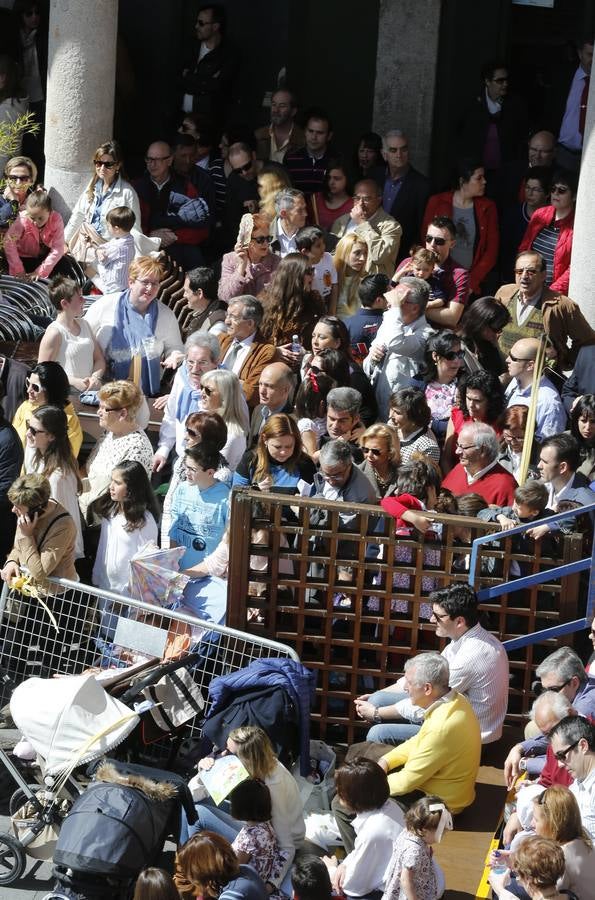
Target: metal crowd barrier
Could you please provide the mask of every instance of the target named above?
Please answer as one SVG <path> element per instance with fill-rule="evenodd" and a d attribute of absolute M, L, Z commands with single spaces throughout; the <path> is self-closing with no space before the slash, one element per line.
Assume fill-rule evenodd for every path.
<path fill-rule="evenodd" d="M 192 653 L 194 662 L 188 668 L 206 701 L 211 678 L 246 667 L 253 660 L 265 657 L 289 658 L 300 662 L 295 650 L 279 642 L 202 620 L 177 610 L 167 609 L 72 581 L 51 578 L 47 589 L 38 598 L 25 596 L 4 584 L 0 598 L 0 706 L 7 704 L 14 688 L 27 678 L 34 676 L 48 678 L 57 675 L 80 674 L 90 668 L 119 670 L 139 663 L 145 658 L 157 660 Z M 199 731 L 200 723 L 195 720 L 188 725 L 189 735 Z"/>

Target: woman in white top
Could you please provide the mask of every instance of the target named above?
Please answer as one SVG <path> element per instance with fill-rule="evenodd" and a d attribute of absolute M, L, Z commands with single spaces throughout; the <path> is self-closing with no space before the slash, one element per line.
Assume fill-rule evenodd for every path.
<path fill-rule="evenodd" d="M 50 483 L 51 497 L 63 506 L 73 519 L 76 528 L 75 559 L 82 558 L 84 553 L 81 517 L 78 500 L 78 496 L 82 489 L 76 461 L 72 451 L 68 436 L 68 421 L 64 410 L 56 406 L 46 405 L 34 410 L 27 422 L 26 445 L 33 453 L 25 453 L 24 474 L 38 473 L 43 475 Z"/>
<path fill-rule="evenodd" d="M 76 203 L 69 221 L 65 228 L 65 240 L 67 245 L 84 222 L 90 224 L 106 241 L 110 237 L 107 226 L 106 214 L 115 207 L 127 206 L 135 213 L 136 224 L 141 222 L 141 217 L 138 196 L 135 190 L 123 177 L 121 149 L 117 141 L 111 140 L 98 147 L 93 157 L 94 173 L 87 187 Z M 137 255 L 144 255 L 159 250 L 160 242 L 159 238 L 151 238 L 144 235 L 138 224 L 131 230 Z"/>
<path fill-rule="evenodd" d="M 104 355 L 87 321 L 81 318 L 83 310 L 84 301 L 78 286 L 74 281 L 61 275 L 57 275 L 50 281 L 49 292 L 50 299 L 57 311 L 56 321 L 48 326 L 39 346 L 38 362 L 57 361 L 67 373 L 70 385 L 80 391 L 99 390 L 106 365 Z"/>
<path fill-rule="evenodd" d="M 149 476 L 151 472 L 153 453 L 152 446 L 146 434 L 140 427 L 136 418 L 143 401 L 143 396 L 140 390 L 133 382 L 122 380 L 108 383 L 100 389 L 98 413 L 100 426 L 106 431 L 98 441 L 87 462 L 87 475 L 83 483 L 84 493 L 80 496 L 79 501 L 83 516 L 87 516 L 90 505 L 108 490 L 114 467 L 124 460 L 135 460 L 141 463 Z"/>
<path fill-rule="evenodd" d="M 227 425 L 227 441 L 221 452 L 232 472 L 234 472 L 247 447 L 246 437 L 249 426 L 245 405 L 242 401 L 242 394 L 240 382 L 236 374 L 226 369 L 219 369 L 202 374 L 201 380 L 201 406 L 204 411 L 219 414 Z"/>

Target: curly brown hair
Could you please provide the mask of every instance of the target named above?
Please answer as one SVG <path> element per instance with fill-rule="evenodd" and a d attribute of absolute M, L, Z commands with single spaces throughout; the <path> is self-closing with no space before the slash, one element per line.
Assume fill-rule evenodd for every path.
<path fill-rule="evenodd" d="M 265 313 L 261 327 L 261 332 L 267 341 L 277 346 L 288 342 L 293 334 L 298 334 L 302 338 L 304 328 L 319 316 L 313 314 L 310 295 L 305 289 L 304 282 L 307 271 L 310 267 L 307 258 L 298 253 L 289 253 L 282 259 L 269 286 L 264 299 Z"/>

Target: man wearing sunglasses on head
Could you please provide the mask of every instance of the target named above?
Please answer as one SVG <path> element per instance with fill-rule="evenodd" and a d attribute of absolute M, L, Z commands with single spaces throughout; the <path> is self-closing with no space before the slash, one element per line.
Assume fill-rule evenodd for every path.
<path fill-rule="evenodd" d="M 433 250 L 437 258 L 434 270 L 428 280 L 430 287 L 430 298 L 425 311 L 426 319 L 436 328 L 456 328 L 462 316 L 469 293 L 469 271 L 456 265 L 450 254 L 455 244 L 456 232 L 455 225 L 448 216 L 436 216 L 430 222 L 422 239 L 427 250 Z M 410 268 L 412 258 L 407 258 L 398 266 L 396 274 L 406 267 Z"/>
<path fill-rule="evenodd" d="M 142 229 L 146 235 L 161 238 L 161 247 L 185 270 L 204 264 L 200 246 L 209 236 L 209 210 L 207 202 L 199 197 L 197 189 L 189 180 L 173 171 L 173 155 L 171 146 L 167 141 L 158 140 L 149 145 L 145 155 L 146 173 L 133 183 L 140 201 Z"/>

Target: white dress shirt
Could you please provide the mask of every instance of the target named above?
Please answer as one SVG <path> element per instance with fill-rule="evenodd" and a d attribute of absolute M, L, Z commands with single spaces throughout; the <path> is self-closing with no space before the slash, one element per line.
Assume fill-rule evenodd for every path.
<path fill-rule="evenodd" d="M 366 895 L 374 891 L 383 890 L 386 870 L 391 859 L 394 843 L 404 826 L 404 812 L 394 800 L 388 799 L 380 809 L 359 813 L 352 822 L 356 837 L 353 851 L 347 855 L 343 861 L 345 872 L 343 888 L 346 895 L 357 897 Z"/>
<path fill-rule="evenodd" d="M 253 332 L 251 335 L 239 342 L 241 347 L 235 360 L 232 370 L 236 375 L 239 375 L 245 360 L 249 353 L 256 336 L 256 332 Z M 228 348 L 224 357 L 220 362 L 221 367 L 226 368 L 225 362 L 234 347 L 236 341 L 232 340 Z"/>

